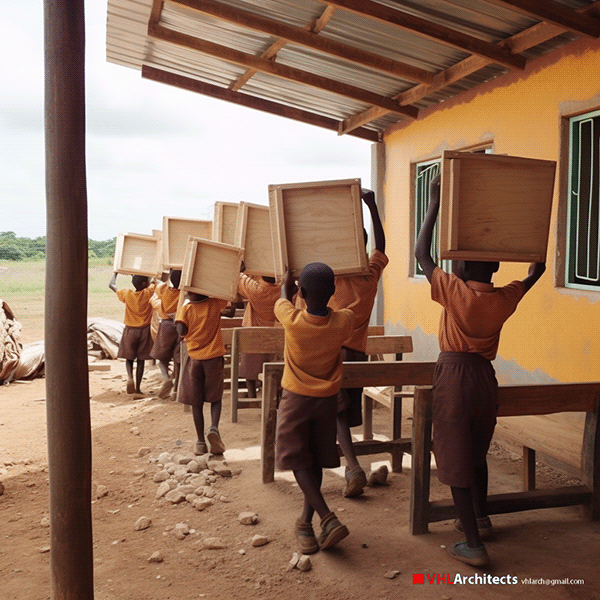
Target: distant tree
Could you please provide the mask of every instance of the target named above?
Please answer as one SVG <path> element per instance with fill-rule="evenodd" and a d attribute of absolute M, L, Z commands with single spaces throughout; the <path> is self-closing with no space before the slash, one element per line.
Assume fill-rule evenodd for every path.
<path fill-rule="evenodd" d="M 23 260 L 24 256 L 23 252 L 15 244 L 11 243 L 0 242 L 0 259 L 15 261 Z"/>

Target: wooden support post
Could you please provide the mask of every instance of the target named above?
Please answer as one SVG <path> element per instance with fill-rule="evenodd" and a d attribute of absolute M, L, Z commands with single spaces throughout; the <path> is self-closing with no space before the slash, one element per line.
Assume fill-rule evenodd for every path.
<path fill-rule="evenodd" d="M 523 446 L 523 491 L 530 491 L 535 489 L 536 481 L 536 451 L 526 446 Z"/>
<path fill-rule="evenodd" d="M 591 501 L 586 507 L 586 514 L 592 520 L 600 520 L 600 421 L 599 417 L 600 403 L 600 395 L 597 402 L 595 411 L 586 413 L 582 449 L 582 479 L 584 484 L 588 487 L 591 492 Z"/>
<path fill-rule="evenodd" d="M 398 395 L 402 390 L 402 386 L 395 386 L 392 393 L 391 400 L 391 439 L 400 439 L 402 436 L 402 397 Z M 402 461 L 403 457 L 401 453 L 398 458 L 397 454 L 392 456 L 392 471 L 398 473 L 402 472 Z M 396 361 L 402 361 L 403 357 L 403 353 L 396 353 L 395 356 Z"/>
<path fill-rule="evenodd" d="M 270 363 L 266 363 L 263 367 L 263 391 L 262 414 L 262 428 L 261 461 L 262 477 L 263 483 L 269 483 L 274 481 L 275 445 L 278 391 L 282 368 L 278 371 L 270 370 L 267 368 Z"/>
<path fill-rule="evenodd" d="M 363 415 L 363 440 L 373 440 L 373 399 L 369 396 L 363 393 L 362 395 Z"/>
<path fill-rule="evenodd" d="M 230 409 L 231 413 L 231 422 L 236 424 L 237 420 L 239 390 L 238 386 L 239 384 L 238 380 L 239 374 L 239 353 L 238 349 L 239 339 L 235 329 L 232 331 L 231 360 L 231 370 L 230 379 L 231 383 L 230 387 L 231 393 L 231 405 Z"/>
<path fill-rule="evenodd" d="M 84 0 L 44 0 L 45 53 L 45 138 L 47 222 L 45 304 L 46 401 L 50 496 L 50 569 L 53 600 L 93 600 L 93 552 L 91 498 L 91 430 L 87 352 L 87 322 L 88 242 L 85 155 L 85 69 Z"/>
<path fill-rule="evenodd" d="M 429 513 L 430 476 L 432 420 L 432 387 L 416 387 L 414 400 L 413 421 L 410 512 L 410 519 L 409 528 L 412 535 L 428 533 Z"/>

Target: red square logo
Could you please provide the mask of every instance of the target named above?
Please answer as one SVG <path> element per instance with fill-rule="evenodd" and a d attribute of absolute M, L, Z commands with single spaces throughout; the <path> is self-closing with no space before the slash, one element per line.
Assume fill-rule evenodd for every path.
<path fill-rule="evenodd" d="M 413 579 L 412 583 L 415 584 L 424 584 L 425 582 L 425 578 L 424 574 L 413 574 Z"/>

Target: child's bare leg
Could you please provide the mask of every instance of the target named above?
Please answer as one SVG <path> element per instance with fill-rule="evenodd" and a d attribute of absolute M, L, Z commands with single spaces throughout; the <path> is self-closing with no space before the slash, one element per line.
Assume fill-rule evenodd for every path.
<path fill-rule="evenodd" d="M 308 469 L 294 470 L 293 472 L 297 482 L 304 495 L 305 500 L 303 511 L 301 518 L 304 522 L 311 522 L 315 510 L 321 518 L 327 515 L 330 511 L 321 493 L 320 489 L 322 481 L 322 469 L 318 467 L 313 467 Z"/>
<path fill-rule="evenodd" d="M 163 381 L 169 380 L 170 379 L 169 370 L 169 362 L 171 361 L 159 360 L 158 363 L 161 374 Z"/>
<path fill-rule="evenodd" d="M 214 402 L 210 404 L 211 422 L 211 426 L 212 426 L 218 429 L 222 408 L 222 401 L 217 401 L 219 402 Z"/>
<path fill-rule="evenodd" d="M 192 412 L 194 423 L 195 429 L 197 434 L 197 438 L 199 442 L 205 443 L 204 425 L 203 406 L 192 406 Z"/>
<path fill-rule="evenodd" d="M 173 391 L 177 391 L 178 384 L 180 372 L 180 362 L 178 362 L 174 361 L 173 376 Z"/>
<path fill-rule="evenodd" d="M 158 396 L 163 399 L 165 399 L 169 396 L 170 392 L 173 387 L 173 382 L 169 374 L 169 361 L 159 360 L 159 366 L 163 381 L 161 386 L 158 391 Z"/>
<path fill-rule="evenodd" d="M 477 526 L 477 520 L 473 504 L 474 500 L 471 488 L 464 488 L 451 486 L 451 491 L 461 525 L 466 537 L 467 545 L 472 548 L 476 548 L 482 545 Z"/>
<path fill-rule="evenodd" d="M 477 518 L 482 518 L 487 516 L 487 501 L 488 479 L 488 473 L 487 462 L 482 463 L 484 464 L 475 467 L 472 488 L 474 510 Z"/>
<path fill-rule="evenodd" d="M 257 396 L 257 389 L 256 380 L 246 379 L 246 384 L 249 398 L 256 398 Z"/>
<path fill-rule="evenodd" d="M 136 387 L 135 392 L 141 394 L 141 383 L 143 376 L 144 372 L 145 360 L 137 360 L 136 377 Z"/>
<path fill-rule="evenodd" d="M 354 448 L 349 423 L 348 408 L 337 413 L 336 417 L 337 437 L 342 452 L 347 464 L 346 472 L 345 476 L 347 483 L 343 493 L 344 497 L 354 497 L 362 494 L 367 483 L 367 478 L 365 473 L 358 461 Z"/>
<path fill-rule="evenodd" d="M 127 359 L 126 362 L 127 384 L 126 389 L 128 394 L 132 394 L 135 393 L 135 385 L 133 377 L 133 370 L 134 360 Z"/>

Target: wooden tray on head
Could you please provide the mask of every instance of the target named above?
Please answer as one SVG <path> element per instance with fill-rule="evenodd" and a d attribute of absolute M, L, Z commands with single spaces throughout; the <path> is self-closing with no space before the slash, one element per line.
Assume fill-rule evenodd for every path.
<path fill-rule="evenodd" d="M 275 270 L 270 208 L 266 206 L 241 202 L 239 210 L 236 231 L 235 245 L 244 248 L 244 261 L 246 274 L 253 275 L 275 277 Z"/>
<path fill-rule="evenodd" d="M 182 269 L 188 239 L 190 236 L 206 239 L 212 239 L 212 221 L 191 219 L 187 218 L 169 217 L 165 216 L 163 219 L 163 235 L 162 239 L 163 249 L 163 264 L 166 269 L 171 268 Z"/>
<path fill-rule="evenodd" d="M 235 236 L 239 205 L 238 203 L 220 202 L 215 202 L 213 223 L 212 236 L 213 241 L 235 245 Z"/>
<path fill-rule="evenodd" d="M 140 275 L 151 277 L 159 276 L 162 270 L 161 257 L 161 243 L 158 237 L 132 233 L 118 234 L 116 245 L 114 260 L 114 271 L 121 274 Z"/>
<path fill-rule="evenodd" d="M 440 252 L 443 259 L 483 261 L 544 262 L 546 258 L 556 165 L 554 161 L 541 160 L 501 155 L 445 151 L 443 155 L 440 208 Z"/>
<path fill-rule="evenodd" d="M 360 179 L 350 179 L 292 184 L 270 185 L 269 190 L 275 266 L 277 276 L 283 275 L 287 264 L 294 276 L 298 276 L 305 265 L 312 262 L 322 262 L 328 264 L 337 275 L 364 274 L 368 272 L 368 259 L 366 254 L 363 229 Z"/>

